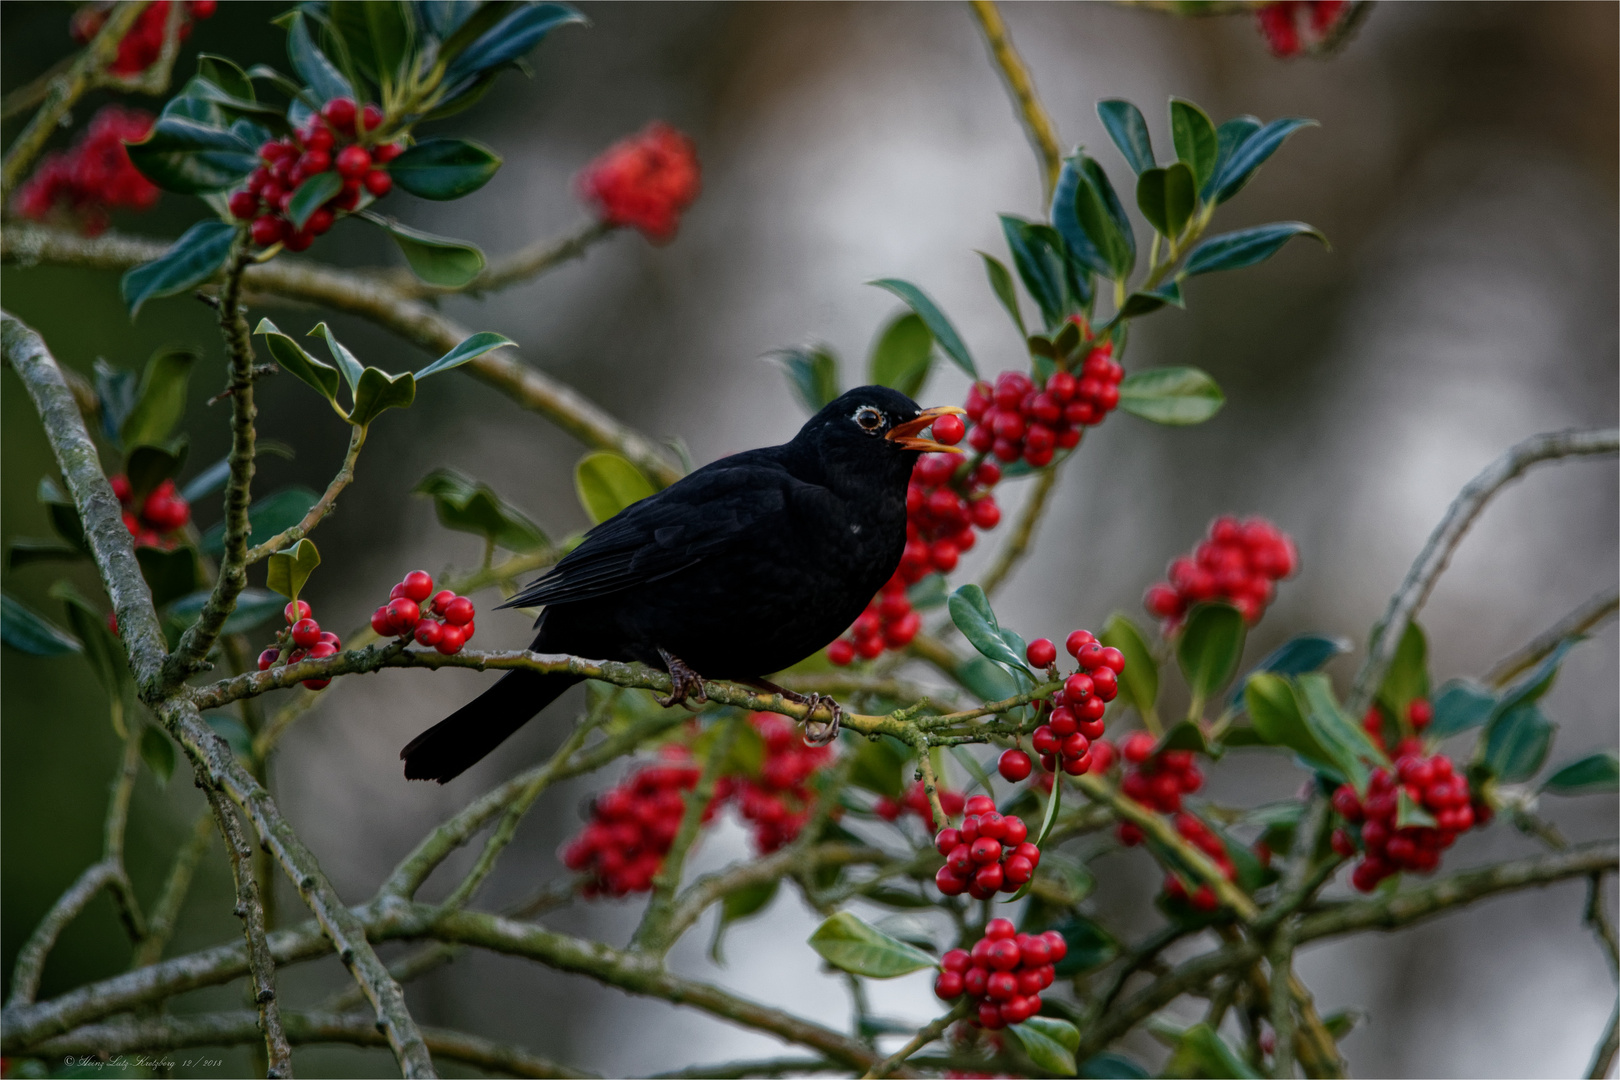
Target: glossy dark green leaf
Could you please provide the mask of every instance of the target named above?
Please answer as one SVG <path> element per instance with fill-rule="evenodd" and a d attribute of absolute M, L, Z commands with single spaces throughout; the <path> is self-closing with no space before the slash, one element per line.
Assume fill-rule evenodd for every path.
<path fill-rule="evenodd" d="M 164 348 L 158 351 L 149 358 L 143 372 L 133 406 L 121 425 L 120 442 L 126 446 L 164 443 L 185 412 L 189 375 L 198 356 L 189 350 Z"/>
<path fill-rule="evenodd" d="M 349 417 L 349 422 L 359 427 L 366 427 L 384 411 L 391 408 L 408 408 L 415 400 L 415 377 L 409 373 L 393 375 L 375 367 L 368 367 L 363 370 L 355 392 L 355 403 Z"/>
<path fill-rule="evenodd" d="M 1201 108 L 1189 101 L 1172 98 L 1170 104 L 1171 129 L 1178 160 L 1190 168 L 1195 178 L 1194 190 L 1212 177 L 1218 156 L 1218 140 L 1216 128 L 1208 116 Z"/>
<path fill-rule="evenodd" d="M 1390 763 L 1384 751 L 1372 743 L 1362 726 L 1346 715 L 1333 692 L 1330 679 L 1322 673 L 1307 673 L 1294 678 L 1302 713 L 1316 740 L 1329 752 L 1331 760 L 1360 793 L 1364 791 L 1371 767 L 1389 767 Z"/>
<path fill-rule="evenodd" d="M 161 257 L 128 270 L 120 280 L 120 292 L 133 318 L 146 301 L 188 291 L 214 278 L 227 263 L 236 234 L 236 227 L 219 221 L 205 221 L 191 226 Z"/>
<path fill-rule="evenodd" d="M 360 380 L 364 371 L 364 366 L 349 349 L 341 344 L 324 320 L 311 329 L 306 336 L 322 336 L 335 365 L 350 388 L 351 396 L 357 393 Z"/>
<path fill-rule="evenodd" d="M 1495 777 L 1508 782 L 1520 782 L 1530 779 L 1543 765 L 1551 748 L 1555 727 L 1545 716 L 1538 705 L 1532 702 L 1525 702 L 1493 715 L 1483 735 L 1483 764 Z"/>
<path fill-rule="evenodd" d="M 1090 158 L 1081 161 L 1081 179 L 1075 191 L 1075 213 L 1084 235 L 1094 246 L 1104 264 L 1098 271 L 1115 280 L 1124 280 L 1133 268 L 1135 256 L 1134 240 L 1127 222 L 1122 229 L 1111 210 L 1106 195 L 1091 179 L 1093 173 L 1101 173 Z M 1106 194 L 1113 195 L 1110 187 Z"/>
<path fill-rule="evenodd" d="M 1196 205 L 1196 186 L 1191 169 L 1184 163 L 1178 162 L 1166 168 L 1156 168 L 1145 171 L 1138 178 L 1136 193 L 1137 204 L 1143 215 L 1161 235 L 1171 238 L 1179 237 L 1190 220 Z"/>
<path fill-rule="evenodd" d="M 248 539 L 249 547 L 258 544 L 299 523 L 318 500 L 319 496 L 312 490 L 301 486 L 291 486 L 279 490 L 253 503 L 249 509 L 250 534 Z M 205 532 L 198 543 L 202 553 L 217 557 L 223 553 L 224 535 L 224 523 L 220 522 Z"/>
<path fill-rule="evenodd" d="M 921 318 L 911 311 L 895 317 L 883 330 L 873 345 L 868 362 L 868 378 L 871 383 L 891 387 L 915 399 L 928 378 L 933 358 L 933 336 Z"/>
<path fill-rule="evenodd" d="M 160 787 L 165 786 L 172 775 L 176 762 L 176 754 L 173 744 L 157 725 L 148 724 L 142 730 L 140 746 L 141 757 L 156 778 Z"/>
<path fill-rule="evenodd" d="M 1083 1080 L 1145 1080 L 1152 1075 L 1147 1069 L 1126 1056 L 1111 1052 L 1106 1052 L 1094 1056 L 1079 1064 L 1076 1075 Z"/>
<path fill-rule="evenodd" d="M 410 5 L 402 0 L 330 0 L 328 13 L 335 27 L 341 31 L 353 60 L 365 73 L 380 82 L 398 83 L 408 72 L 408 61 L 413 53 L 415 24 Z"/>
<path fill-rule="evenodd" d="M 1280 222 L 1218 235 L 1203 241 L 1190 252 L 1182 270 L 1183 276 L 1193 276 L 1205 273 L 1243 268 L 1267 260 L 1294 236 L 1309 236 L 1328 246 L 1326 238 L 1313 227 L 1301 222 Z"/>
<path fill-rule="evenodd" d="M 428 376 L 452 369 L 502 347 L 516 347 L 516 343 L 498 333 L 483 331 L 471 335 L 438 359 L 415 373 L 416 380 L 420 381 Z"/>
<path fill-rule="evenodd" d="M 339 387 L 340 376 L 337 369 L 309 355 L 296 340 L 280 331 L 268 318 L 263 318 L 253 333 L 264 336 L 266 346 L 273 359 L 281 368 L 312 387 L 336 407 L 336 397 Z"/>
<path fill-rule="evenodd" d="M 1209 1024 L 1201 1022 L 1190 1027 L 1181 1033 L 1161 1074 L 1166 1076 L 1220 1080 L 1256 1080 L 1262 1075 L 1230 1047 Z"/>
<path fill-rule="evenodd" d="M 1217 413 L 1224 404 L 1224 395 L 1218 385 L 1207 373 L 1193 367 L 1164 367 L 1130 372 L 1120 384 L 1119 407 L 1132 414 L 1156 423 L 1175 426 L 1184 426 L 1204 422 Z"/>
<path fill-rule="evenodd" d="M 1394 827 L 1401 829 L 1413 827 L 1433 828 L 1438 826 L 1434 818 L 1420 803 L 1413 799 L 1403 787 L 1398 792 L 1397 813 Z"/>
<path fill-rule="evenodd" d="M 397 186 L 415 195 L 432 200 L 451 200 L 460 198 L 479 189 L 490 180 L 502 164 L 502 159 L 486 146 L 469 140 L 446 138 L 425 139 L 409 148 L 387 167 Z"/>
<path fill-rule="evenodd" d="M 727 893 L 722 901 L 720 915 L 710 949 L 710 956 L 716 963 L 724 963 L 723 940 L 726 931 L 734 922 L 743 920 L 764 910 L 776 896 L 780 883 L 779 877 L 768 881 L 755 884 Z"/>
<path fill-rule="evenodd" d="M 201 194 L 225 190 L 241 182 L 257 165 L 257 148 L 232 131 L 180 116 L 160 117 L 144 140 L 127 145 L 129 159 L 139 172 L 162 189 L 182 194 Z"/>
<path fill-rule="evenodd" d="M 125 472 L 131 486 L 131 501 L 140 504 L 161 483 L 176 476 L 184 466 L 188 450 L 187 436 L 182 435 L 165 446 L 141 444 L 130 447 L 126 455 Z"/>
<path fill-rule="evenodd" d="M 594 523 L 605 521 L 632 504 L 655 493 L 657 488 L 634 464 L 622 456 L 606 451 L 597 451 L 583 457 L 575 468 L 575 486 L 580 502 Z"/>
<path fill-rule="evenodd" d="M 134 406 L 138 391 L 140 376 L 133 372 L 116 367 L 100 357 L 93 364 L 95 386 L 100 416 L 101 433 L 111 442 L 120 446 L 119 432 L 125 419 Z"/>
<path fill-rule="evenodd" d="M 1117 234 L 1127 251 L 1126 272 L 1134 268 L 1137 252 L 1131 221 L 1109 178 L 1100 163 L 1089 156 L 1081 155 L 1080 167 L 1087 184 L 1095 191 Z"/>
<path fill-rule="evenodd" d="M 1432 698 L 1433 718 L 1424 734 L 1432 738 L 1442 739 L 1486 723 L 1497 706 L 1497 698 L 1490 690 L 1471 680 L 1459 678 L 1447 681 Z"/>
<path fill-rule="evenodd" d="M 1024 656 L 1012 649 L 1001 635 L 999 624 L 982 589 L 978 585 L 970 584 L 957 589 L 952 595 L 947 606 L 953 622 L 968 641 L 986 658 L 1016 671 L 1028 672 Z"/>
<path fill-rule="evenodd" d="M 295 228 L 302 229 L 313 213 L 342 191 L 343 179 L 336 171 L 327 171 L 312 176 L 302 182 L 295 191 L 288 205 L 286 213 Z"/>
<path fill-rule="evenodd" d="M 849 911 L 841 911 L 824 921 L 809 938 L 810 946 L 832 966 L 851 973 L 872 978 L 891 978 L 935 965 L 934 959 L 919 949 L 879 931 Z"/>
<path fill-rule="evenodd" d="M 1200 197 L 1207 202 L 1211 201 L 1217 183 L 1236 149 L 1262 126 L 1259 120 L 1253 116 L 1245 115 L 1223 122 L 1217 129 L 1217 161 L 1215 171 L 1200 189 Z"/>
<path fill-rule="evenodd" d="M 428 33 L 441 40 L 447 40 L 470 18 L 480 11 L 480 5 L 466 3 L 462 0 L 414 0 L 414 8 Z M 486 9 L 495 5 L 484 5 Z"/>
<path fill-rule="evenodd" d="M 444 80 L 446 86 L 453 87 L 490 69 L 522 58 L 553 29 L 571 23 L 587 23 L 586 19 L 572 8 L 555 2 L 522 6 L 512 11 L 482 35 L 454 56 L 447 69 Z"/>
<path fill-rule="evenodd" d="M 1335 657 L 1349 652 L 1352 644 L 1346 639 L 1316 634 L 1302 634 L 1291 639 L 1261 660 L 1251 673 L 1268 672 L 1284 676 L 1300 674 L 1318 670 Z M 1236 706 L 1240 704 L 1245 691 L 1247 680 L 1241 679 L 1230 696 L 1230 704 Z"/>
<path fill-rule="evenodd" d="M 998 701 L 1017 693 L 1017 684 L 1013 677 L 1001 666 L 983 657 L 974 657 L 959 665 L 956 677 L 969 692 L 984 701 Z"/>
<path fill-rule="evenodd" d="M 78 639 L 8 593 L 0 593 L 0 638 L 6 646 L 27 654 L 48 657 L 84 652 L 84 647 Z"/>
<path fill-rule="evenodd" d="M 1540 786 L 1541 791 L 1553 794 L 1569 796 L 1615 792 L 1620 789 L 1620 760 L 1613 751 L 1606 750 L 1588 755 L 1557 768 Z"/>
<path fill-rule="evenodd" d="M 232 97 L 250 102 L 256 101 L 256 94 L 251 80 L 238 64 L 226 57 L 216 54 L 202 53 L 197 56 L 197 74 Z"/>
<path fill-rule="evenodd" d="M 807 411 L 814 414 L 841 394 L 838 372 L 838 359 L 828 346 L 816 344 L 805 348 L 794 348 L 779 350 L 771 356 L 782 366 L 793 395 Z"/>
<path fill-rule="evenodd" d="M 1033 223 L 1005 213 L 1000 219 L 1018 276 L 1042 313 L 1043 321 L 1049 330 L 1061 324 L 1066 313 L 1063 257 L 1060 237 L 1050 226 Z"/>
<path fill-rule="evenodd" d="M 396 242 L 413 273 L 425 283 L 444 288 L 460 288 L 473 282 L 486 267 L 485 255 L 476 245 L 434 235 L 405 226 L 389 218 L 369 212 L 362 212 L 361 217 L 387 230 Z"/>
<path fill-rule="evenodd" d="M 223 633 L 227 635 L 250 631 L 272 617 L 282 617 L 287 599 L 265 589 L 249 588 L 239 594 L 235 608 L 224 624 Z M 164 617 L 171 623 L 181 628 L 188 626 L 198 618 L 211 594 L 211 590 L 202 589 L 180 598 L 169 605 Z"/>
<path fill-rule="evenodd" d="M 922 319 L 946 355 L 973 379 L 978 380 L 977 369 L 967 347 L 954 327 L 934 302 L 915 285 L 899 279 L 879 279 L 867 283 L 884 289 L 896 295 Z"/>
<path fill-rule="evenodd" d="M 1333 755 L 1317 738 L 1307 723 L 1292 685 L 1284 676 L 1268 672 L 1256 672 L 1248 677 L 1244 685 L 1244 704 L 1253 725 L 1252 730 L 1265 745 L 1288 747 L 1314 768 L 1333 764 Z M 1228 738 L 1229 745 L 1241 745 L 1239 740 Z"/>
<path fill-rule="evenodd" d="M 1065 160 L 1055 187 L 1050 212 L 1051 223 L 1063 239 L 1072 275 L 1085 280 L 1093 273 L 1111 277 L 1112 270 L 1099 245 L 1080 221 L 1077 208 L 1080 188 L 1087 184 L 1082 166 L 1085 155 L 1078 153 Z"/>
<path fill-rule="evenodd" d="M 324 102 L 341 96 L 354 100 L 359 97 L 350 81 L 314 41 L 307 22 L 301 12 L 294 10 L 286 23 L 288 57 L 293 70 L 313 90 L 317 101 Z"/>
<path fill-rule="evenodd" d="M 1567 654 L 1583 638 L 1567 638 L 1559 643 L 1557 647 L 1534 667 L 1502 692 L 1497 708 L 1498 712 L 1505 712 L 1521 705 L 1539 701 L 1550 689 Z"/>
<path fill-rule="evenodd" d="M 291 600 L 296 600 L 300 591 L 321 560 L 316 546 L 307 538 L 303 538 L 291 547 L 270 555 L 267 561 L 266 582 L 269 589 Z"/>
<path fill-rule="evenodd" d="M 1236 675 L 1246 636 L 1246 628 L 1241 614 L 1228 603 L 1215 602 L 1196 605 L 1186 619 L 1176 650 L 1178 664 L 1196 702 L 1208 702 Z"/>
<path fill-rule="evenodd" d="M 1133 171 L 1140 175 L 1156 166 L 1148 128 L 1142 113 L 1133 103 L 1120 99 L 1106 99 L 1097 104 L 1096 111 L 1110 137 Z"/>
<path fill-rule="evenodd" d="M 86 553 L 71 545 L 56 540 L 22 537 L 11 541 L 7 548 L 6 567 L 10 569 L 41 562 L 60 561 L 74 561 L 86 557 Z"/>
<path fill-rule="evenodd" d="M 982 252 L 978 252 L 983 260 L 988 280 L 999 302 L 1017 327 L 1021 336 L 1028 337 L 1028 331 L 1020 311 L 1011 273 L 1004 264 L 994 257 Z"/>
<path fill-rule="evenodd" d="M 1162 294 L 1133 291 L 1128 295 L 1117 316 L 1120 319 L 1130 319 L 1151 313 L 1166 305 L 1167 300 Z"/>
<path fill-rule="evenodd" d="M 1234 148 L 1216 175 L 1211 178 L 1212 202 L 1217 204 L 1227 201 L 1246 185 L 1256 171 L 1283 143 L 1293 133 L 1303 127 L 1316 125 L 1316 121 L 1300 118 L 1283 118 L 1268 123 L 1256 130 Z"/>
<path fill-rule="evenodd" d="M 546 536 L 532 520 L 503 500 L 487 485 L 448 468 L 441 468 L 430 473 L 412 489 L 413 493 L 432 497 L 439 523 L 447 528 L 482 535 L 494 544 L 515 552 L 526 552 L 539 549 L 548 543 Z"/>
<path fill-rule="evenodd" d="M 196 549 L 186 546 L 169 549 L 142 546 L 137 548 L 135 553 L 143 575 L 151 591 L 154 606 L 160 608 L 198 589 L 204 583 Z"/>
<path fill-rule="evenodd" d="M 1061 1019 L 1037 1015 L 1017 1024 L 1010 1025 L 1006 1030 L 1015 1037 L 1027 1056 L 1043 1071 L 1061 1076 L 1072 1076 L 1075 1071 L 1075 1055 L 1080 1039 L 1079 1031 L 1071 1024 Z"/>
<path fill-rule="evenodd" d="M 1106 646 L 1119 649 L 1125 658 L 1125 666 L 1118 679 L 1121 697 L 1144 717 L 1154 715 L 1159 691 L 1159 679 L 1158 668 L 1144 634 L 1129 617 L 1119 611 L 1109 615 L 1099 639 Z"/>
<path fill-rule="evenodd" d="M 1412 620 L 1407 625 L 1376 699 L 1392 715 L 1404 717 L 1411 701 L 1429 696 L 1429 680 L 1426 636 L 1416 621 Z"/>

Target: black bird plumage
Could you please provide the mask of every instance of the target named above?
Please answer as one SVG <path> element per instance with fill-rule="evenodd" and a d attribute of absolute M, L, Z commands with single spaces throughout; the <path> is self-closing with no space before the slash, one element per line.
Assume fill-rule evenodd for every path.
<path fill-rule="evenodd" d="M 502 606 L 543 606 L 531 650 L 668 667 L 682 696 L 681 676 L 756 681 L 814 654 L 847 628 L 897 568 L 906 540 L 905 494 L 912 469 L 922 450 L 947 448 L 917 436 L 936 416 L 959 408 L 921 410 L 909 397 L 886 387 L 869 386 L 850 391 L 822 409 L 786 444 L 737 453 L 708 465 L 591 529 L 577 548 Z M 485 693 L 412 741 L 402 752 L 406 778 L 449 781 L 486 755 L 581 677 L 512 670 Z"/>

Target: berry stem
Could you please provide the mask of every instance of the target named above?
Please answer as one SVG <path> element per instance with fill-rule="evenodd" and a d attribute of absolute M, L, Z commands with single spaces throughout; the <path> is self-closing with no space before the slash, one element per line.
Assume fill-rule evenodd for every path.
<path fill-rule="evenodd" d="M 247 551 L 245 558 L 246 565 L 251 565 L 297 542 L 309 534 L 328 515 L 334 510 L 337 498 L 354 479 L 356 463 L 367 436 L 368 427 L 353 424 L 346 455 L 338 472 L 329 483 L 325 491 L 300 522 L 271 537 Z"/>
<path fill-rule="evenodd" d="M 875 1065 L 864 1074 L 863 1080 L 880 1080 L 904 1064 L 906 1060 L 929 1043 L 940 1037 L 952 1023 L 966 1014 L 971 1000 L 964 996 L 953 1008 L 918 1030 L 911 1040 L 889 1057 Z"/>
<path fill-rule="evenodd" d="M 982 579 L 981 586 L 987 597 L 994 595 L 1016 565 L 1027 553 L 1036 528 L 1047 507 L 1050 495 L 1055 485 L 1060 465 L 1055 464 L 1040 471 L 1025 503 L 1020 510 L 1018 519 L 1007 541 L 997 553 L 995 560 Z"/>

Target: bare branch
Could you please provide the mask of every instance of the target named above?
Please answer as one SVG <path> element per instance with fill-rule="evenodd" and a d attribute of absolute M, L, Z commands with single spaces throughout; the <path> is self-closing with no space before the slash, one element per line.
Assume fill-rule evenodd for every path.
<path fill-rule="evenodd" d="M 1612 589 L 1593 597 L 1514 653 L 1498 661 L 1484 676 L 1484 681 L 1492 686 L 1501 687 L 1551 654 L 1564 639 L 1587 633 L 1615 616 L 1620 609 L 1620 591 Z"/>
<path fill-rule="evenodd" d="M 904 1064 L 911 1056 L 942 1035 L 951 1023 L 966 1013 L 968 1001 L 964 998 L 957 1006 L 918 1030 L 914 1037 L 892 1055 L 875 1065 L 865 1073 L 863 1080 L 882 1080 Z"/>
<path fill-rule="evenodd" d="M 337 497 L 354 479 L 356 463 L 366 438 L 367 428 L 360 425 L 352 425 L 349 445 L 340 469 L 318 500 L 298 523 L 248 550 L 245 555 L 245 565 L 251 565 L 272 554 L 296 543 L 307 535 L 327 516 L 335 509 Z"/>
<path fill-rule="evenodd" d="M 58 899 L 18 952 L 12 976 L 12 994 L 6 1005 L 7 1010 L 32 1003 L 36 994 L 45 962 L 62 930 L 75 919 L 102 888 L 106 887 L 118 870 L 111 862 L 103 860 L 89 866 Z"/>
<path fill-rule="evenodd" d="M 1006 542 L 998 551 L 995 560 L 982 579 L 981 586 L 987 596 L 994 594 L 1007 579 L 1011 572 L 1027 552 L 1037 526 L 1045 510 L 1058 476 L 1059 463 L 1041 470 Z"/>
<path fill-rule="evenodd" d="M 197 864 L 206 852 L 214 834 L 214 822 L 210 810 L 204 809 L 195 820 L 191 836 L 176 854 L 158 902 L 152 911 L 147 934 L 138 945 L 131 967 L 143 967 L 158 961 L 174 931 L 179 913 L 189 889 Z"/>
<path fill-rule="evenodd" d="M 1050 200 L 1063 164 L 1056 128 L 1038 97 L 1028 68 L 1019 54 L 995 4 L 989 0 L 971 0 L 971 6 L 995 63 L 1004 81 L 1040 165 L 1045 199 Z"/>

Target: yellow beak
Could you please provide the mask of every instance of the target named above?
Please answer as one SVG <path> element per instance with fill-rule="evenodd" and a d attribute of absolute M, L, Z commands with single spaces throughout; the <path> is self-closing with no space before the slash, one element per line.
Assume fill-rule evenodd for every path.
<path fill-rule="evenodd" d="M 886 434 L 885 438 L 896 442 L 905 449 L 951 453 L 965 453 L 961 447 L 944 445 L 931 439 L 920 437 L 918 433 L 927 428 L 940 416 L 955 414 L 965 414 L 965 409 L 955 406 L 940 406 L 923 410 L 916 418 L 896 426 Z"/>

